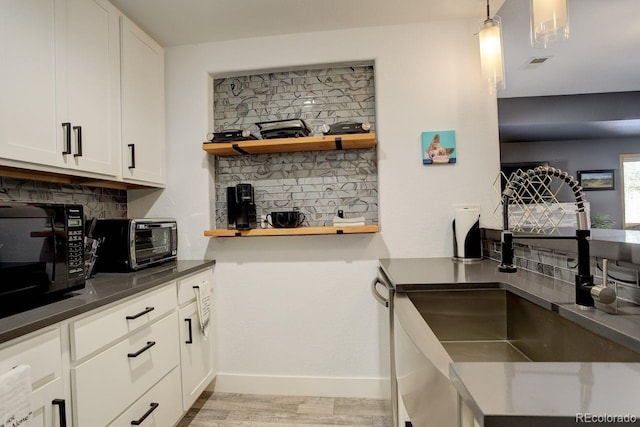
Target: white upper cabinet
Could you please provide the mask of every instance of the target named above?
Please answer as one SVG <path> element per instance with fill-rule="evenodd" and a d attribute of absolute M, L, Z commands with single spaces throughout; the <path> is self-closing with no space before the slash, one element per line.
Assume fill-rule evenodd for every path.
<path fill-rule="evenodd" d="M 57 136 L 62 139 L 63 128 L 56 117 L 56 42 L 63 31 L 55 17 L 64 15 L 64 2 L 51 0 L 2 0 L 2 10 L 0 14 L 0 92 L 0 158 L 57 166 L 62 166 L 62 147 L 58 145 Z"/>
<path fill-rule="evenodd" d="M 67 0 L 66 26 L 67 30 L 66 49 L 60 49 L 65 58 L 59 58 L 59 74 L 65 80 L 60 86 L 66 85 L 66 100 L 60 96 L 58 106 L 60 123 L 71 123 L 71 141 L 70 154 L 63 157 L 67 167 L 100 174 L 119 175 L 120 142 L 119 93 L 120 89 L 119 48 L 119 13 L 107 0 Z M 67 136 L 65 131 L 65 148 Z"/>
<path fill-rule="evenodd" d="M 122 175 L 124 180 L 162 186 L 165 182 L 164 87 L 164 52 L 162 47 L 126 18 L 121 17 L 121 53 L 122 141 Z"/>
<path fill-rule="evenodd" d="M 0 18 L 0 49 L 3 65 L 0 69 L 0 158 L 50 167 L 70 169 L 79 171 L 114 176 L 118 176 L 120 171 L 119 94 L 119 45 L 118 26 L 119 12 L 111 4 L 104 0 L 3 0 Z"/>

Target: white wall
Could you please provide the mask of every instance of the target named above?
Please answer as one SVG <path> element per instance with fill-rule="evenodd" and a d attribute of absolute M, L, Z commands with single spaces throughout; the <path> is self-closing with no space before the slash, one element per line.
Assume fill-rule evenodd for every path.
<path fill-rule="evenodd" d="M 168 184 L 165 192 L 130 192 L 130 213 L 134 215 L 175 216 L 179 221 L 180 237 L 179 257 L 183 259 L 217 258 L 215 273 L 218 339 L 218 387 L 225 390 L 363 396 L 382 396 L 388 391 L 382 378 L 389 375 L 385 311 L 370 295 L 369 284 L 375 275 L 378 258 L 452 256 L 452 203 L 476 203 L 482 206 L 482 224 L 493 223 L 492 213 L 499 199 L 491 187 L 499 169 L 496 101 L 480 79 L 476 22 L 450 21 L 432 23 L 303 34 L 175 47 L 166 51 L 166 76 L 168 167 Z M 379 180 L 380 234 L 367 235 L 205 239 L 202 232 L 214 222 L 211 202 L 213 162 L 200 148 L 208 129 L 208 74 L 221 75 L 322 64 L 353 62 L 361 60 L 375 60 L 375 71 Z M 456 130 L 458 164 L 422 166 L 420 133 L 424 130 Z"/>

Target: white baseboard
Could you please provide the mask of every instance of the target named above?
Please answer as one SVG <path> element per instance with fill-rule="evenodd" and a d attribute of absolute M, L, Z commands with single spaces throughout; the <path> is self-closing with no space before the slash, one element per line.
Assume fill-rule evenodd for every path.
<path fill-rule="evenodd" d="M 390 388 L 388 379 L 378 378 L 319 377 L 279 376 L 245 375 L 220 373 L 206 390 L 211 391 L 233 393 L 314 396 L 343 397 L 390 399 Z"/>

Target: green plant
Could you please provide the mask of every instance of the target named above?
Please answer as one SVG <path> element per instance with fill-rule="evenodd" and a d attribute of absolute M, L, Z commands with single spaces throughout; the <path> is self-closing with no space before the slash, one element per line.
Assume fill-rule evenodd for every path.
<path fill-rule="evenodd" d="M 615 223 L 611 218 L 610 215 L 606 214 L 599 213 L 592 216 L 591 219 L 591 227 L 601 229 L 611 229 Z"/>

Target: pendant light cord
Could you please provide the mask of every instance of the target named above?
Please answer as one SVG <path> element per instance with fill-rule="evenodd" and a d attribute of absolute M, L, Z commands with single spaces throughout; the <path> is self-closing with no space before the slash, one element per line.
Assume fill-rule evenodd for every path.
<path fill-rule="evenodd" d="M 485 24 L 493 21 L 490 16 L 490 0 L 487 0 L 487 4 L 486 8 L 487 12 L 487 17 L 485 21 L 484 20 Z"/>

